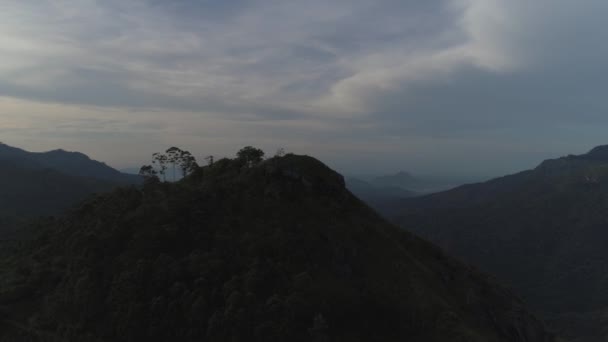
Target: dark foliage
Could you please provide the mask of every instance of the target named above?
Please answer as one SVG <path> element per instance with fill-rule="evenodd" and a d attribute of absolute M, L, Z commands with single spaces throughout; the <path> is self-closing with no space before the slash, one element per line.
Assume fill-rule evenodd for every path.
<path fill-rule="evenodd" d="M 608 232 L 606 224 L 608 220 L 608 147 L 597 147 L 586 155 L 569 156 L 544 162 L 535 169 L 483 183 L 464 186 L 450 191 L 401 202 L 401 217 L 396 220 L 404 227 L 422 235 L 466 261 L 496 275 L 502 280 L 512 285 L 536 310 L 544 313 L 546 318 L 563 334 L 581 341 L 602 341 L 608 337 L 606 313 L 608 309 L 608 278 L 606 270 L 608 263 Z"/>
<path fill-rule="evenodd" d="M 32 153 L 0 143 L 0 254 L 5 254 L 7 244 L 13 244 L 15 239 L 23 235 L 21 227 L 23 223 L 39 216 L 60 214 L 65 210 L 95 193 L 108 191 L 117 186 L 132 182 L 139 182 L 136 176 L 127 176 L 115 170 L 100 162 L 94 161 L 79 153 L 66 152 L 60 150 L 43 153 Z"/>
<path fill-rule="evenodd" d="M 43 223 L 41 235 L 0 267 L 1 341 L 51 340 L 64 341 L 290 341 L 515 341 L 539 342 L 553 341 L 541 324 L 524 310 L 518 300 L 490 279 L 444 256 L 439 249 L 385 222 L 347 191 L 342 177 L 311 157 L 284 155 L 251 165 L 240 160 L 220 159 L 176 183 L 150 183 L 142 189 L 126 188 L 87 201 L 67 217 Z"/>
<path fill-rule="evenodd" d="M 81 178 L 63 174 L 50 169 L 33 169 L 20 167 L 8 162 L 0 160 L 0 240 L 6 239 L 9 232 L 14 227 L 13 223 L 38 216 L 57 214 L 96 192 L 108 191 L 116 185 L 110 182 Z"/>
<path fill-rule="evenodd" d="M 263 159 L 265 154 L 263 150 L 250 146 L 246 146 L 237 152 L 237 160 L 241 161 L 250 167 L 261 162 Z"/>

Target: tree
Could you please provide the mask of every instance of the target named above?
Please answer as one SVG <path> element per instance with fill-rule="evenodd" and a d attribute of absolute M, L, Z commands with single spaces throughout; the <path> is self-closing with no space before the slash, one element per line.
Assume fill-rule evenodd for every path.
<path fill-rule="evenodd" d="M 182 177 L 186 177 L 189 174 L 195 171 L 199 166 L 197 162 L 195 157 L 188 151 L 181 151 L 181 153 L 179 157 L 179 163 L 180 169 L 182 173 Z"/>
<path fill-rule="evenodd" d="M 152 165 L 144 165 L 140 168 L 139 173 L 139 175 L 143 177 L 144 179 L 157 178 L 157 172 Z"/>
<path fill-rule="evenodd" d="M 208 165 L 211 166 L 214 164 L 214 156 L 212 155 L 210 155 L 205 158 L 205 161 L 206 159 Z"/>
<path fill-rule="evenodd" d="M 281 148 L 278 149 L 275 154 L 275 157 L 281 157 L 285 156 L 285 149 L 281 147 Z"/>
<path fill-rule="evenodd" d="M 176 167 L 181 164 L 181 160 L 183 152 L 180 148 L 176 147 L 172 147 L 166 150 L 167 162 L 172 165 L 173 175 L 173 181 L 176 181 Z"/>
<path fill-rule="evenodd" d="M 144 185 L 148 185 L 158 183 L 159 179 L 157 175 L 157 171 L 155 169 L 152 165 L 143 165 L 140 169 L 139 171 L 139 175 L 143 177 Z"/>
<path fill-rule="evenodd" d="M 167 155 L 163 154 L 157 152 L 153 154 L 153 159 L 152 163 L 158 165 L 159 169 L 158 174 L 162 175 L 163 181 L 166 181 L 166 174 L 168 158 Z"/>
<path fill-rule="evenodd" d="M 249 167 L 259 163 L 262 161 L 265 154 L 263 150 L 250 146 L 246 146 L 237 152 L 237 159 L 243 161 Z"/>

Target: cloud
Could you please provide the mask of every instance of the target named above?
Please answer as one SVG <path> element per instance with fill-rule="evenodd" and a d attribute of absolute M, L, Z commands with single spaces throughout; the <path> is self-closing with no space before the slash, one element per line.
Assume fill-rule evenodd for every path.
<path fill-rule="evenodd" d="M 442 34 L 437 28 L 422 20 L 440 6 L 419 5 L 415 2 L 386 1 L 376 5 L 361 1 L 335 2 L 312 1 L 304 3 L 272 1 L 242 2 L 230 6 L 211 1 L 205 2 L 181 1 L 169 4 L 152 1 L 82 1 L 77 3 L 57 0 L 46 0 L 34 7 L 18 2 L 4 7 L 0 52 L 7 56 L 2 73 L 0 89 L 5 95 L 59 102 L 88 104 L 101 106 L 164 107 L 186 110 L 217 110 L 229 112 L 243 112 L 252 107 L 273 112 L 280 111 L 330 115 L 340 109 L 324 105 L 327 92 L 339 82 L 367 72 L 361 66 L 387 62 L 385 58 L 374 60 L 389 45 L 399 46 L 388 58 L 395 59 L 400 53 L 415 54 L 415 41 L 423 42 L 430 35 Z M 201 15 L 202 19 L 190 14 L 188 10 Z M 394 12 L 387 10 L 386 6 L 395 6 Z M 441 20 L 435 20 L 437 27 L 441 27 Z"/>
<path fill-rule="evenodd" d="M 206 1 L 114 0 L 43 0 L 39 1 L 6 1 L 0 4 L 0 92 L 2 113 L 19 112 L 19 116 L 2 115 L 3 124 L 24 135 L 29 127 L 31 147 L 41 132 L 75 148 L 88 137 L 103 147 L 103 133 L 136 140 L 137 149 L 144 149 L 147 141 L 158 147 L 166 141 L 206 144 L 224 153 L 230 145 L 244 143 L 291 146 L 349 166 L 360 157 L 356 150 L 405 161 L 377 163 L 392 168 L 410 161 L 426 171 L 455 164 L 454 155 L 471 164 L 486 160 L 503 160 L 516 168 L 556 153 L 579 152 L 603 140 L 602 127 L 608 128 L 604 95 L 608 33 L 603 23 L 608 4 L 604 1 L 528 0 L 382 0 L 290 1 L 268 0 Z M 100 155 L 112 157 L 98 148 L 90 148 Z M 524 158 L 525 146 L 535 146 Z M 475 158 L 465 152 L 474 148 Z"/>

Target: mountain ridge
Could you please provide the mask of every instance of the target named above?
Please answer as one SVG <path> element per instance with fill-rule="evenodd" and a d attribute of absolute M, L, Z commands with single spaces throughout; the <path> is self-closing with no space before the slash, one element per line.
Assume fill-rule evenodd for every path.
<path fill-rule="evenodd" d="M 74 152 L 61 149 L 57 149 L 45 152 L 31 152 L 4 144 L 0 143 L 0 160 L 14 163 L 23 167 L 39 169 L 49 168 L 69 175 L 87 178 L 94 178 L 106 181 L 111 181 L 126 184 L 135 183 L 139 182 L 139 177 L 122 173 L 112 168 L 106 164 L 92 159 L 88 156 L 80 152 Z"/>
<path fill-rule="evenodd" d="M 401 212 L 391 220 L 428 239 L 466 262 L 477 266 L 513 286 L 534 309 L 540 311 L 567 337 L 593 342 L 603 340 L 608 334 L 602 327 L 608 323 L 599 313 L 608 310 L 608 294 L 604 290 L 608 283 L 604 270 L 608 257 L 604 247 L 608 242 L 608 234 L 604 228 L 608 217 L 608 146 L 599 146 L 584 154 L 545 160 L 533 169 L 475 184 L 466 185 L 444 192 L 401 201 Z M 563 317 L 580 317 L 566 325 Z"/>
<path fill-rule="evenodd" d="M 251 341 L 403 341 L 495 341 L 551 342 L 555 340 L 509 291 L 494 283 L 492 279 L 450 258 L 430 244 L 387 223 L 345 189 L 344 178 L 312 157 L 289 155 L 268 159 L 253 166 L 246 161 L 222 159 L 176 183 L 149 182 L 143 189 L 128 187 L 87 201 L 68 216 L 49 223 L 39 239 L 33 240 L 16 258 L 0 265 L 0 304 L 14 314 L 12 326 L 0 332 L 0 341 L 34 333 L 82 341 L 164 341 L 168 340 Z"/>
<path fill-rule="evenodd" d="M 41 153 L 34 153 L 0 143 L 0 241 L 11 240 L 20 235 L 22 223 L 34 219 L 39 216 L 58 215 L 80 201 L 93 194 L 108 191 L 117 186 L 131 183 L 136 184 L 141 180 L 136 176 L 126 177 L 102 163 L 93 160 L 81 153 L 57 150 Z"/>

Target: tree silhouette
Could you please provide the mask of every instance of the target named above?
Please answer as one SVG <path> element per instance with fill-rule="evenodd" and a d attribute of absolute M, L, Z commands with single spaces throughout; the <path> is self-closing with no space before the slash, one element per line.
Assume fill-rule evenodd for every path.
<path fill-rule="evenodd" d="M 158 152 L 153 154 L 153 158 L 152 163 L 156 165 L 158 165 L 159 170 L 158 172 L 162 177 L 164 183 L 166 180 L 166 174 L 168 159 L 167 155 Z"/>
<path fill-rule="evenodd" d="M 176 147 L 170 147 L 170 148 L 166 150 L 167 162 L 172 165 L 173 177 L 173 181 L 176 181 L 176 170 L 177 166 L 181 164 L 181 160 L 183 152 L 180 148 Z"/>
<path fill-rule="evenodd" d="M 144 181 L 144 183 L 148 183 L 153 182 L 158 180 L 157 172 L 152 165 L 144 165 L 140 168 L 139 173 L 139 175 L 143 177 Z"/>
<path fill-rule="evenodd" d="M 186 176 L 194 171 L 199 167 L 195 157 L 188 151 L 181 151 L 179 158 L 179 163 L 180 169 L 182 173 L 182 177 L 186 177 Z"/>
<path fill-rule="evenodd" d="M 206 160 L 208 165 L 211 166 L 214 164 L 214 156 L 212 155 L 208 155 L 210 156 L 205 157 L 205 161 Z"/>
<path fill-rule="evenodd" d="M 237 158 L 245 163 L 249 167 L 259 163 L 262 161 L 265 154 L 263 150 L 250 146 L 246 146 L 237 152 Z"/>
<path fill-rule="evenodd" d="M 285 156 L 286 152 L 284 148 L 282 148 L 282 147 L 278 149 L 275 154 L 275 157 L 281 157 Z"/>

